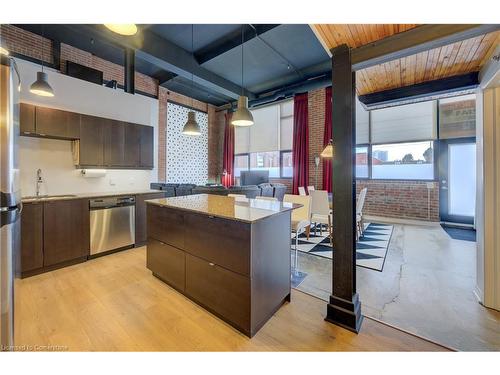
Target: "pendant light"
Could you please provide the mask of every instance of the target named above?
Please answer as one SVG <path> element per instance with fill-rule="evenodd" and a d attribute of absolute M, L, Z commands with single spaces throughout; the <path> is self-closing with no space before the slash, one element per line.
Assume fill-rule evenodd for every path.
<path fill-rule="evenodd" d="M 201 130 L 196 120 L 196 113 L 191 109 L 188 113 L 188 118 L 186 123 L 184 126 L 182 133 L 186 135 L 192 135 L 197 136 L 201 134 Z M 194 23 L 192 26 L 192 46 L 191 51 L 193 55 L 194 60 Z M 194 76 L 191 72 L 191 88 L 193 92 L 193 86 Z M 191 107 L 193 107 L 194 103 L 192 96 L 191 99 L 192 104 Z"/>
<path fill-rule="evenodd" d="M 320 155 L 322 158 L 326 158 L 329 159 L 333 158 L 333 143 L 332 139 L 330 139 L 327 145 L 321 153 Z"/>
<path fill-rule="evenodd" d="M 48 78 L 47 73 L 44 72 L 43 50 L 42 48 L 41 67 L 41 71 L 37 72 L 37 79 L 30 87 L 30 92 L 39 96 L 52 97 L 54 96 L 54 92 L 52 88 L 48 82 Z M 44 36 L 44 30 L 42 25 L 42 40 Z"/>
<path fill-rule="evenodd" d="M 114 32 L 121 35 L 127 36 L 131 36 L 136 34 L 138 30 L 136 24 L 104 24 L 105 27 Z"/>
<path fill-rule="evenodd" d="M 250 126 L 254 124 L 253 116 L 252 115 L 248 108 L 248 97 L 244 95 L 244 54 L 243 56 L 244 48 L 243 46 L 244 42 L 244 25 L 242 25 L 241 34 L 241 72 L 242 76 L 241 81 L 241 87 L 242 93 L 238 99 L 238 106 L 236 111 L 237 112 L 233 113 L 231 124 L 235 126 Z"/>

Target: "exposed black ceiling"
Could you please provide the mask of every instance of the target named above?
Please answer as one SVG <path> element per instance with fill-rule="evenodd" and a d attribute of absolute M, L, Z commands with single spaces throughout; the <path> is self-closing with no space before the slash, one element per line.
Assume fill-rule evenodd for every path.
<path fill-rule="evenodd" d="M 244 79 L 243 86 L 252 100 L 262 95 L 290 85 L 305 82 L 330 70 L 329 57 L 308 25 L 282 25 L 196 24 L 193 28 L 194 55 L 191 48 L 192 24 L 163 25 L 140 25 L 138 35 L 134 37 L 121 37 L 108 31 L 101 25 L 44 25 L 43 32 L 46 37 L 71 45 L 118 64 L 124 65 L 124 48 L 136 48 L 136 70 L 159 80 L 162 86 L 188 96 L 217 105 L 233 102 L 241 91 L 241 31 L 244 30 Z M 15 25 L 42 35 L 42 25 Z"/>

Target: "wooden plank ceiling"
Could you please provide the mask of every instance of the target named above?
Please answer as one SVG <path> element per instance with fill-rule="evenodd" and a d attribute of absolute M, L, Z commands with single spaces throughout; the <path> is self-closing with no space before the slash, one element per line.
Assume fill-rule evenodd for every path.
<path fill-rule="evenodd" d="M 500 40 L 500 31 L 487 34 L 430 50 L 358 71 L 356 77 L 356 85 L 358 94 L 363 95 L 429 81 L 478 71 L 487 60 Z M 417 26 L 416 24 L 380 24 L 346 25 L 321 24 L 313 26 L 326 48 L 330 49 L 344 43 L 355 48 L 398 33 L 404 32 Z"/>

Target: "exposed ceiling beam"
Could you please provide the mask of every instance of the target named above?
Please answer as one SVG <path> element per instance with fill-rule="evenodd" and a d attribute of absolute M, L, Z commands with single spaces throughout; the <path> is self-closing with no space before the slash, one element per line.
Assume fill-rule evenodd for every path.
<path fill-rule="evenodd" d="M 351 50 L 353 70 L 359 70 L 383 63 L 419 53 L 431 49 L 440 47 L 495 31 L 500 30 L 500 25 L 496 24 L 431 24 L 420 26 L 362 46 Z"/>
<path fill-rule="evenodd" d="M 166 71 L 162 71 L 162 72 L 155 74 L 153 78 L 157 79 L 160 86 L 166 83 L 167 83 L 177 76 L 176 74 Z"/>
<path fill-rule="evenodd" d="M 359 96 L 359 100 L 368 107 L 383 104 L 387 104 L 404 100 L 415 99 L 432 95 L 437 95 L 444 94 L 461 90 L 472 89 L 478 86 L 478 72 L 474 72 L 461 75 L 444 78 L 392 89 L 372 93 Z"/>
<path fill-rule="evenodd" d="M 192 54 L 168 40 L 157 35 L 148 30 L 142 30 L 136 35 L 132 37 L 122 36 L 112 32 L 101 25 L 65 25 L 63 26 L 73 31 L 82 33 L 91 37 L 103 39 L 107 41 L 125 48 L 131 48 L 136 50 L 136 56 L 141 59 L 149 62 L 164 70 L 169 71 L 179 76 L 189 79 L 193 78 L 195 82 L 212 90 L 232 98 L 237 99 L 242 92 L 251 99 L 256 96 L 247 90 L 242 90 L 240 86 L 200 66 Z"/>
<path fill-rule="evenodd" d="M 199 64 L 202 64 L 217 57 L 226 52 L 241 45 L 242 42 L 241 28 L 227 34 L 195 52 L 195 57 Z M 244 43 L 256 37 L 256 34 L 260 35 L 280 25 L 278 24 L 258 24 L 254 25 L 255 30 L 248 25 L 244 25 Z"/>

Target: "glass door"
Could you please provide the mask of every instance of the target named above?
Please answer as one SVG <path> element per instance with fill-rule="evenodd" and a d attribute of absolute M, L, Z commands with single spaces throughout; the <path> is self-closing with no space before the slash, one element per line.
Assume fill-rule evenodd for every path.
<path fill-rule="evenodd" d="M 440 217 L 442 222 L 462 224 L 474 224 L 476 196 L 476 147 L 475 138 L 461 138 L 459 139 L 453 139 L 441 140 L 439 146 L 439 170 L 440 192 Z"/>

